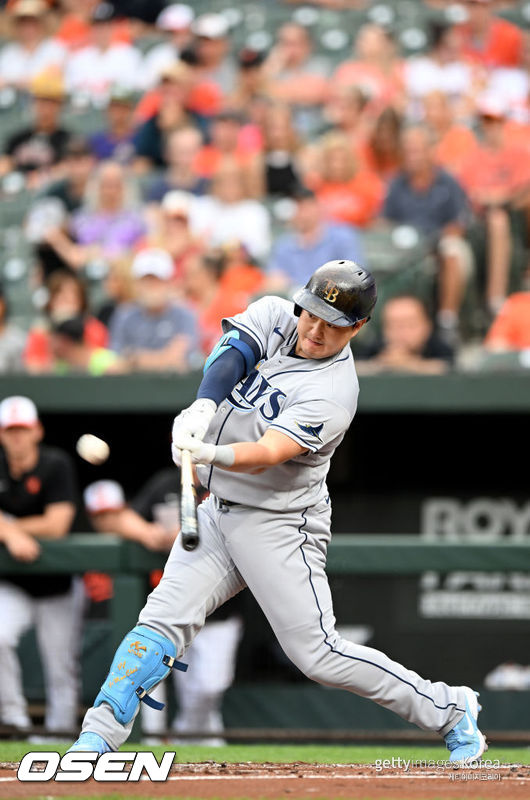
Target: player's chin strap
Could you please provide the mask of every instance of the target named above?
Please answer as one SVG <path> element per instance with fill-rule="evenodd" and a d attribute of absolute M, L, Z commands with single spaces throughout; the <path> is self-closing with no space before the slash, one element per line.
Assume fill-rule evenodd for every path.
<path fill-rule="evenodd" d="M 147 693 L 167 676 L 172 668 L 187 671 L 187 665 L 177 660 L 175 646 L 169 639 L 150 628 L 138 624 L 125 637 L 117 649 L 109 672 L 94 703 L 95 708 L 105 702 L 110 705 L 117 721 L 125 725 L 135 717 L 140 701 L 157 710 L 161 710 L 165 704 L 155 701 Z"/>

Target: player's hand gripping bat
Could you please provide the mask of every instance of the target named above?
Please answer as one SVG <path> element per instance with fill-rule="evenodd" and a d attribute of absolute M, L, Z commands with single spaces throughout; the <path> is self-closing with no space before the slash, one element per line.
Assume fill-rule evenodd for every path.
<path fill-rule="evenodd" d="M 188 551 L 196 549 L 200 541 L 197 513 L 196 500 L 196 493 L 193 476 L 191 454 L 189 450 L 183 450 L 181 464 L 181 488 L 180 505 L 181 527 L 180 535 L 183 548 Z"/>

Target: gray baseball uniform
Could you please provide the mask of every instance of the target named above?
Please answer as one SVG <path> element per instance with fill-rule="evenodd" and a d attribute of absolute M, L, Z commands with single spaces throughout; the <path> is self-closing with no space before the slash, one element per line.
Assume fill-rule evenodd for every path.
<path fill-rule="evenodd" d="M 355 415 L 358 387 L 350 345 L 334 356 L 319 360 L 303 359 L 290 355 L 297 340 L 297 323 L 292 303 L 270 296 L 250 305 L 244 313 L 224 322 L 224 330 L 234 328 L 251 336 L 259 346 L 261 360 L 218 407 L 204 440 L 218 444 L 257 440 L 271 426 L 308 448 L 306 453 L 257 475 L 231 472 L 215 467 L 198 467 L 201 480 L 213 493 L 199 508 L 201 546 L 189 553 L 176 541 L 168 560 L 162 581 L 150 595 L 138 621 L 173 640 L 180 658 L 213 610 L 247 585 L 263 610 L 286 654 L 307 676 L 323 684 L 344 689 L 374 700 L 424 729 L 446 735 L 464 714 L 465 700 L 461 688 L 426 680 L 374 649 L 346 641 L 337 635 L 330 591 L 325 570 L 327 545 L 330 539 L 331 505 L 325 481 L 330 459 Z M 88 711 L 82 729 L 100 734 L 114 749 L 121 746 L 133 726 L 117 722 L 109 705 L 103 704 Z"/>

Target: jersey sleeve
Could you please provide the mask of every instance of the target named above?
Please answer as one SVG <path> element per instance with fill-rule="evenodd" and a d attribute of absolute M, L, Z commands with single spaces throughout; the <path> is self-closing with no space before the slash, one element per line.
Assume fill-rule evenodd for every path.
<path fill-rule="evenodd" d="M 331 401 L 322 399 L 314 399 L 292 404 L 283 410 L 269 427 L 276 429 L 288 436 L 315 454 L 326 445 L 345 433 L 351 422 L 351 417 L 345 408 Z"/>
<path fill-rule="evenodd" d="M 259 360 L 266 356 L 268 340 L 276 322 L 278 317 L 278 308 L 274 297 L 268 296 L 260 299 L 250 304 L 246 310 L 231 317 L 223 319 L 222 324 L 223 331 L 226 332 L 232 328 L 236 328 L 249 335 L 259 347 Z"/>

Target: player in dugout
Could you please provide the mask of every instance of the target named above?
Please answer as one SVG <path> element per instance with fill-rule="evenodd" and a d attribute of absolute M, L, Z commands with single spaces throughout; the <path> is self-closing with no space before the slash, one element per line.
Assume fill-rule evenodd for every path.
<path fill-rule="evenodd" d="M 239 594 L 209 616 L 200 637 L 194 641 L 187 653 L 187 659 L 191 669 L 186 673 L 177 670 L 173 671 L 174 687 L 179 709 L 171 725 L 172 730 L 180 735 L 177 741 L 210 746 L 220 746 L 226 743 L 223 738 L 224 726 L 221 709 L 224 694 L 234 680 L 237 650 L 242 632 L 241 605 Z M 100 532 L 117 534 L 123 538 L 134 541 L 149 549 L 169 552 L 178 532 L 179 509 L 178 484 L 174 469 L 163 469 L 151 478 L 128 505 L 120 483 L 110 480 L 100 480 L 89 485 L 84 492 L 85 506 L 94 528 Z M 159 744 L 168 726 L 164 710 L 152 708 L 144 704 L 142 710 L 142 730 L 145 744 Z M 162 705 L 166 703 L 165 685 L 161 683 L 151 692 L 151 698 Z M 156 586 L 161 577 L 155 573 L 151 575 L 151 585 Z M 204 734 L 199 738 L 191 735 L 198 733 Z"/>
<path fill-rule="evenodd" d="M 45 728 L 48 734 L 73 730 L 77 724 L 77 707 L 79 683 L 78 656 L 84 593 L 81 579 L 63 574 L 21 575 L 0 575 L 0 721 L 20 734 L 25 734 L 32 725 L 23 691 L 21 670 L 17 654 L 17 647 L 24 633 L 34 625 L 44 674 L 46 703 Z M 75 513 L 77 495 L 73 464 L 68 454 L 59 449 L 41 444 L 44 433 L 35 404 L 26 396 L 10 396 L 0 402 L 0 539 L 14 560 L 33 563 L 40 555 L 39 540 L 58 539 L 68 535 Z"/>
<path fill-rule="evenodd" d="M 466 763 L 478 760 L 487 746 L 477 724 L 480 705 L 472 688 L 427 680 L 377 650 L 342 639 L 335 628 L 332 599 L 325 568 L 327 546 L 330 540 L 331 506 L 326 480 L 330 459 L 354 418 L 359 390 L 350 342 L 369 319 L 376 300 L 375 280 L 368 271 L 348 259 L 324 263 L 294 296 L 294 302 L 268 295 L 250 304 L 247 310 L 223 321 L 223 335 L 207 361 L 196 401 L 174 420 L 172 452 L 175 463 L 181 464 L 183 451 L 191 452 L 201 482 L 211 493 L 198 509 L 200 545 L 190 552 L 174 543 L 161 582 L 148 598 L 137 625 L 122 640 L 96 700 L 85 716 L 81 735 L 69 750 L 102 753 L 119 748 L 129 736 L 140 701 L 152 702 L 149 693 L 173 668 L 187 669 L 181 660 L 210 613 L 247 586 L 261 607 L 286 655 L 306 676 L 318 682 L 369 698 L 423 729 L 444 736 L 452 762 Z"/>

